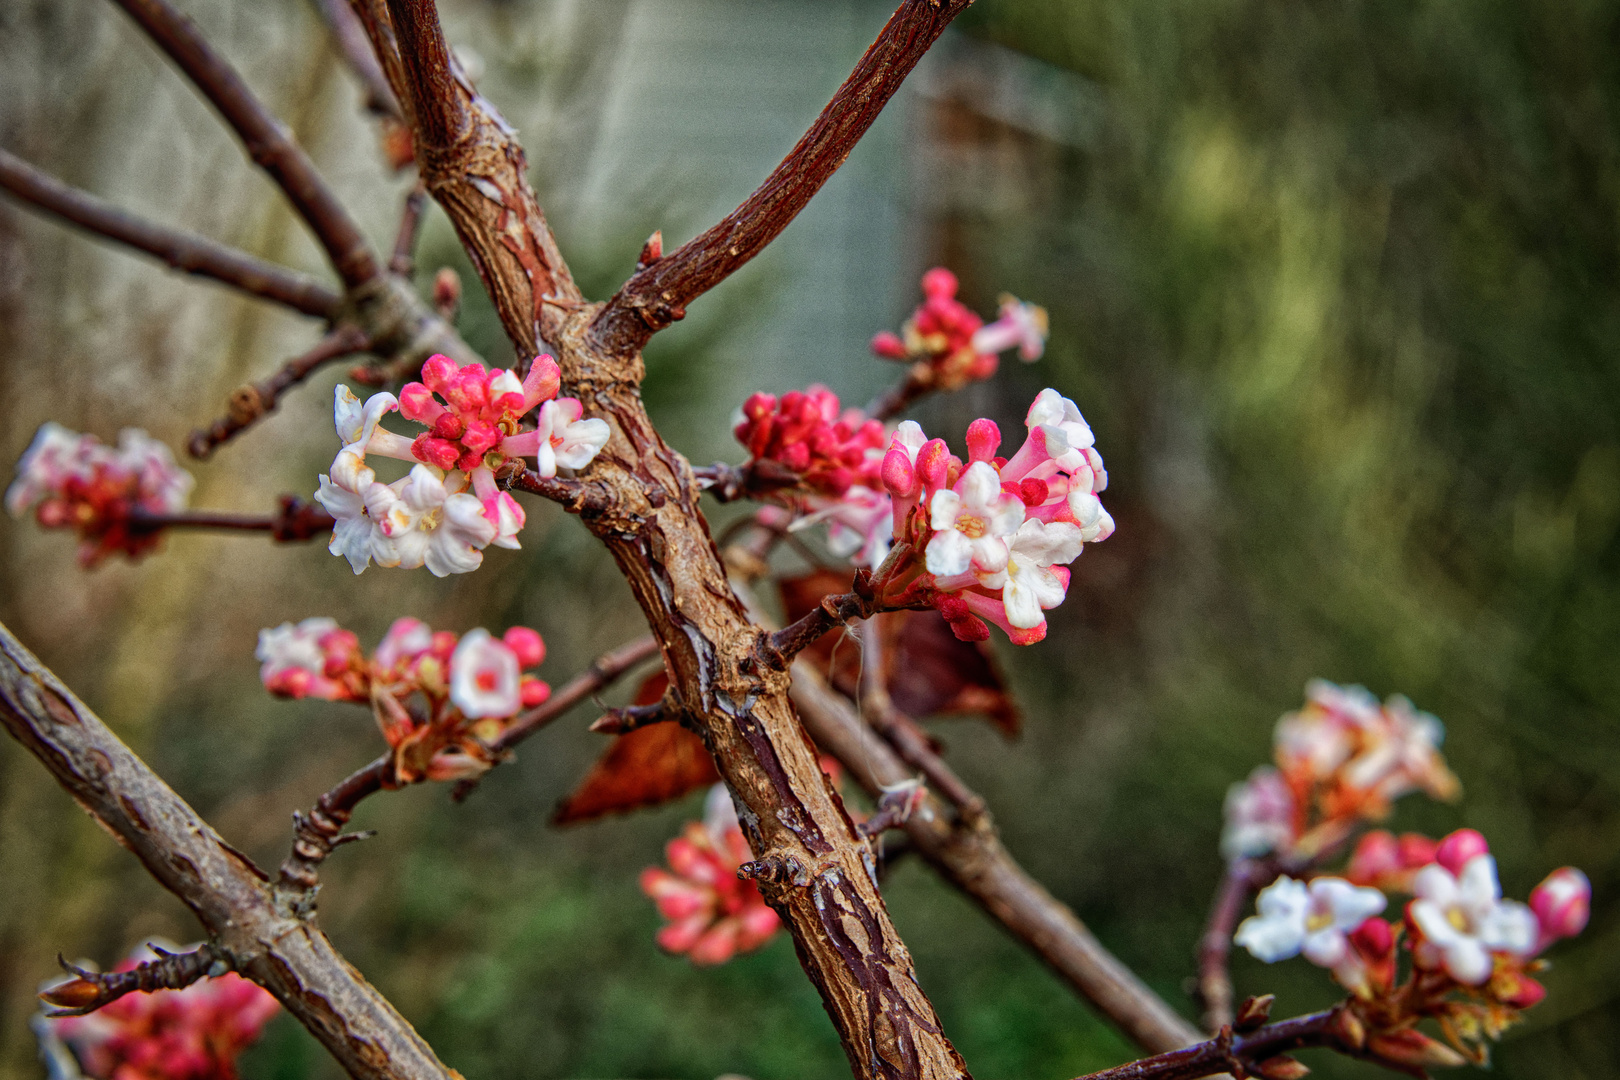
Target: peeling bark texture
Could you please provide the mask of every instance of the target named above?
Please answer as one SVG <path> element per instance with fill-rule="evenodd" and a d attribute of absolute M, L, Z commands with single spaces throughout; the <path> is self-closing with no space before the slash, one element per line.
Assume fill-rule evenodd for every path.
<path fill-rule="evenodd" d="M 190 908 L 210 935 L 212 946 L 230 957 L 232 967 L 266 988 L 319 1039 L 352 1076 L 366 1080 L 459 1080 L 459 1075 L 442 1064 L 401 1015 L 346 962 L 316 925 L 286 913 L 264 872 L 229 845 L 4 628 L 0 625 L 0 724 L 51 771 L 58 781 L 114 839 L 137 856 L 157 880 Z"/>
<path fill-rule="evenodd" d="M 1019 866 L 1001 844 L 987 813 L 966 814 L 952 822 L 949 810 L 930 794 L 927 812 L 914 812 L 903 826 L 918 853 L 1072 985 L 1138 1045 L 1155 1054 L 1180 1049 L 1202 1037 L 1099 942 L 1066 905 L 1057 900 Z M 911 778 L 912 773 L 893 751 L 808 664 L 798 663 L 793 669 L 793 697 L 815 743 L 839 759 L 867 792 L 876 796 L 882 788 Z"/>
<path fill-rule="evenodd" d="M 597 316 L 591 334 L 595 346 L 621 355 L 639 350 L 655 332 L 684 317 L 686 307 L 760 253 L 786 227 L 845 160 L 907 76 L 948 25 L 972 0 L 904 0 L 806 134 L 759 188 L 730 215 L 671 254 L 652 262 L 628 281 Z"/>
<path fill-rule="evenodd" d="M 666 445 L 646 414 L 638 388 L 645 370 L 635 342 L 613 350 L 589 332 L 600 306 L 583 303 L 524 175 L 524 157 L 509 127 L 454 71 L 432 0 L 388 0 L 388 11 L 409 85 L 395 88 L 414 116 L 419 161 L 430 190 L 448 213 L 491 294 L 520 356 L 533 356 L 540 339 L 557 351 L 565 391 L 582 400 L 586 414 L 608 421 L 611 441 L 581 477 L 604 496 L 582 520 L 610 549 L 659 641 L 674 689 L 730 788 L 756 861 L 750 867 L 765 897 L 790 929 L 801 963 L 820 992 L 858 1078 L 966 1078 L 966 1066 L 948 1041 L 877 891 L 872 856 L 826 780 L 788 698 L 788 672 L 759 660 L 764 633 L 742 611 L 698 505 L 700 492 L 689 461 Z M 860 124 L 834 121 L 837 132 L 860 134 L 903 74 L 885 53 L 873 88 L 842 91 L 829 112 L 865 116 Z M 925 8 L 931 32 L 911 35 L 919 53 L 944 25 L 927 0 L 904 5 L 885 33 Z M 846 144 L 822 170 L 828 175 L 849 149 Z M 810 182 L 787 216 L 820 184 Z M 758 238 L 756 249 L 781 230 L 780 225 Z"/>

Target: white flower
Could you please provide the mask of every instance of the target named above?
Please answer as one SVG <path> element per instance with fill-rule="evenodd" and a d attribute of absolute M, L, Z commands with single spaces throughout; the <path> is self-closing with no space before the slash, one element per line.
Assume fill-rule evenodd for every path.
<path fill-rule="evenodd" d="M 1060 468 L 1073 474 L 1091 463 L 1086 451 L 1094 446 L 1095 440 L 1094 434 L 1075 403 L 1051 387 L 1040 391 L 1026 416 L 1026 428 L 1041 428 L 1045 437 L 1047 451 Z M 1094 489 L 1102 491 L 1105 481 Z M 1100 457 L 1095 464 L 1101 466 Z"/>
<path fill-rule="evenodd" d="M 1289 848 L 1294 838 L 1294 798 L 1281 772 L 1270 766 L 1257 766 L 1246 781 L 1235 783 L 1229 788 L 1224 805 L 1225 824 L 1220 843 L 1222 855 L 1228 860 L 1262 855 Z"/>
<path fill-rule="evenodd" d="M 447 487 L 444 474 L 432 466 L 417 464 L 407 477 L 391 485 L 373 484 L 366 494 L 366 509 L 378 532 L 373 538 L 373 556 L 381 566 L 411 569 L 425 565 L 437 577 L 469 572 L 481 565 L 482 551 L 497 535 L 497 526 L 483 517 L 482 506 L 476 496 Z"/>
<path fill-rule="evenodd" d="M 828 525 L 827 541 L 829 550 L 837 556 L 850 559 L 854 566 L 877 568 L 889 554 L 894 526 L 892 501 L 887 494 L 870 489 L 862 485 L 852 485 L 840 499 L 833 500 L 810 516 L 818 520 L 826 520 Z M 812 505 L 821 500 L 810 499 Z"/>
<path fill-rule="evenodd" d="M 328 617 L 312 617 L 295 624 L 286 621 L 278 627 L 262 629 L 259 633 L 255 656 L 262 662 L 261 679 L 268 682 L 276 675 L 289 670 L 301 669 L 316 677 L 324 674 L 326 655 L 319 642 L 322 637 L 338 628 L 337 621 Z"/>
<path fill-rule="evenodd" d="M 1257 915 L 1245 919 L 1234 936 L 1234 942 L 1248 949 L 1257 958 L 1270 964 L 1302 953 L 1314 964 L 1331 969 L 1344 961 L 1350 949 L 1346 933 L 1385 909 L 1388 900 L 1378 890 L 1358 887 L 1338 877 L 1320 877 L 1307 883 L 1282 875 L 1274 883 L 1261 891 L 1256 900 Z"/>
<path fill-rule="evenodd" d="M 1071 563 L 1081 552 L 1084 542 L 1082 529 L 1069 523 L 1043 523 L 1035 518 L 1023 522 L 1007 544 L 1008 559 L 1000 572 L 979 575 L 980 583 L 990 589 L 1002 588 L 1003 602 L 1009 624 L 1020 629 L 1031 629 L 1044 622 L 1043 610 L 1058 607 L 1066 595 L 1067 579 L 1054 572 L 1050 567 Z"/>
<path fill-rule="evenodd" d="M 89 450 L 98 445 L 93 438 L 74 432 L 55 422 L 47 422 L 41 426 L 17 465 L 15 478 L 5 493 L 5 507 L 14 516 L 19 516 L 45 495 L 57 490 L 67 477 L 87 477 L 90 471 Z"/>
<path fill-rule="evenodd" d="M 185 507 L 195 482 L 193 477 L 177 464 L 168 446 L 136 428 L 126 428 L 120 432 L 118 458 L 123 469 L 137 478 L 138 501 L 141 508 L 154 513 L 174 513 Z"/>
<path fill-rule="evenodd" d="M 402 617 L 395 620 L 375 651 L 373 660 L 380 669 L 391 669 L 403 660 L 414 657 L 431 648 L 433 639 L 431 628 L 419 619 Z"/>
<path fill-rule="evenodd" d="M 1414 897 L 1408 909 L 1423 938 L 1414 946 L 1414 956 L 1419 965 L 1430 969 L 1443 967 L 1455 980 L 1466 985 L 1481 985 L 1489 979 L 1493 966 L 1491 952 L 1500 951 L 1527 958 L 1534 953 L 1540 927 L 1533 912 L 1525 904 L 1502 900 L 1493 856 L 1481 853 L 1468 860 L 1457 877 L 1436 862 L 1419 871 L 1412 885 Z"/>
<path fill-rule="evenodd" d="M 451 657 L 450 674 L 450 699 L 468 719 L 503 718 L 515 715 L 522 708 L 520 667 L 517 655 L 510 647 L 495 639 L 484 629 L 478 628 L 464 634 Z"/>
<path fill-rule="evenodd" d="M 598 418 L 582 419 L 582 406 L 575 398 L 549 400 L 541 408 L 538 419 L 537 473 L 543 477 L 555 477 L 558 466 L 579 470 L 588 465 L 607 443 L 612 431 L 606 422 Z"/>
<path fill-rule="evenodd" d="M 1000 478 L 995 468 L 987 462 L 974 462 L 955 485 L 958 490 L 944 489 L 936 491 L 930 503 L 931 525 L 935 532 L 925 548 L 926 570 L 940 578 L 969 572 L 993 573 L 1006 569 L 1008 553 L 1005 537 L 1012 535 L 1024 521 L 1025 510 L 1021 498 L 1002 492 Z"/>
<path fill-rule="evenodd" d="M 334 461 L 329 474 L 319 475 L 320 486 L 314 498 L 334 519 L 333 535 L 329 544 L 329 552 L 347 558 L 355 574 L 363 572 L 369 565 L 374 553 L 377 534 L 374 523 L 366 511 L 366 496 L 375 487 L 384 486 L 376 483 L 374 471 L 364 464 L 363 455 L 352 446 L 345 446 Z"/>

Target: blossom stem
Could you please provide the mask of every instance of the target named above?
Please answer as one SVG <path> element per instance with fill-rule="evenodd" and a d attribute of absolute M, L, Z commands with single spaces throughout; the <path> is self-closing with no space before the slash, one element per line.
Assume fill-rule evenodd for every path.
<path fill-rule="evenodd" d="M 1265 871 L 1254 860 L 1238 858 L 1229 864 L 1216 893 L 1198 951 L 1198 990 L 1204 1009 L 1202 1023 L 1206 1031 L 1215 1032 L 1233 1020 L 1233 990 L 1228 968 L 1233 933 L 1241 915 Z"/>
<path fill-rule="evenodd" d="M 572 513 L 588 516 L 606 509 L 608 505 L 608 498 L 596 485 L 575 479 L 560 477 L 543 477 L 531 469 L 524 469 L 502 480 L 505 487 L 541 496 L 562 505 Z"/>
<path fill-rule="evenodd" d="M 269 377 L 256 383 L 246 383 L 231 393 L 226 415 L 213 421 L 208 427 L 193 431 L 187 440 L 187 451 L 193 458 L 206 459 L 218 447 L 273 411 L 284 393 L 302 382 L 324 365 L 347 356 L 371 350 L 372 342 L 362 330 L 352 324 L 345 323 L 337 326 L 306 352 L 290 360 Z"/>
<path fill-rule="evenodd" d="M 307 276 L 203 236 L 141 218 L 64 183 L 5 151 L 0 149 L 0 186 L 22 201 L 89 232 L 146 253 L 183 272 L 217 281 L 241 292 L 284 305 L 303 314 L 330 320 L 336 318 L 344 302 L 340 293 Z"/>
<path fill-rule="evenodd" d="M 879 420 L 888 420 L 904 411 L 909 406 L 935 388 L 934 381 L 925 374 L 930 370 L 925 362 L 913 365 L 900 381 L 874 398 L 866 407 L 865 412 L 868 417 Z"/>
<path fill-rule="evenodd" d="M 1236 1036 L 1229 1027 L 1213 1038 L 1197 1044 L 1087 1075 L 1076 1080 L 1185 1080 L 1228 1072 L 1234 1075 L 1264 1075 L 1255 1070 L 1255 1066 L 1279 1055 L 1300 1049 L 1315 1047 L 1341 1048 L 1331 1030 L 1340 1008 L 1334 1008 L 1263 1026 L 1248 1034 Z"/>
<path fill-rule="evenodd" d="M 799 474 L 781 463 L 770 459 L 757 459 L 739 466 L 718 462 L 708 466 L 700 466 L 692 469 L 700 488 L 722 503 L 745 499 L 758 500 L 767 498 L 783 490 L 798 486 L 802 479 Z"/>
<path fill-rule="evenodd" d="M 350 775 L 319 797 L 309 813 L 294 812 L 294 842 L 291 852 L 281 865 L 276 886 L 279 898 L 290 901 L 289 906 L 302 917 L 313 911 L 319 867 L 335 848 L 347 842 L 368 837 L 370 833 L 344 834 L 343 829 L 362 800 L 387 786 L 394 773 L 393 754 L 385 754 Z"/>
<path fill-rule="evenodd" d="M 331 531 L 335 523 L 329 513 L 312 503 L 293 495 L 282 495 L 278 512 L 270 516 L 201 510 L 192 510 L 163 513 L 134 510 L 129 517 L 133 531 L 153 532 L 169 528 L 189 528 L 234 531 L 269 532 L 273 540 L 280 542 L 305 541 Z"/>
<path fill-rule="evenodd" d="M 222 974 L 231 967 L 229 956 L 209 943 L 204 943 L 196 949 L 181 953 L 169 953 L 154 945 L 148 946 L 158 957 L 123 972 L 93 972 L 69 963 L 59 955 L 58 964 L 76 978 L 41 992 L 40 998 L 53 1007 L 46 1014 L 53 1018 L 87 1015 L 132 992 L 150 992 L 163 989 L 180 990 L 208 976 Z"/>

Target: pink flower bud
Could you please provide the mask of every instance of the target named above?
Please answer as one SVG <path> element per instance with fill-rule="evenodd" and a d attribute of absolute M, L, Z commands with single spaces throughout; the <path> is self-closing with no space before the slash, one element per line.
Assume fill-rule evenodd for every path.
<path fill-rule="evenodd" d="M 544 703 L 551 695 L 551 689 L 548 683 L 534 677 L 524 676 L 520 685 L 520 694 L 522 705 L 526 708 L 534 708 Z"/>
<path fill-rule="evenodd" d="M 1590 881 L 1581 870 L 1571 867 L 1563 867 L 1553 872 L 1531 892 L 1529 904 L 1540 925 L 1543 946 L 1553 940 L 1576 936 L 1586 927 L 1589 918 L 1591 891 Z"/>
<path fill-rule="evenodd" d="M 881 331 L 873 336 L 870 346 L 872 352 L 879 357 L 896 360 L 905 360 L 909 355 L 903 342 L 897 335 L 889 331 Z"/>
<path fill-rule="evenodd" d="M 948 485 L 948 472 L 951 455 L 947 446 L 943 440 L 937 438 L 929 441 L 919 450 L 916 461 L 916 471 L 929 491 L 937 490 Z"/>
<path fill-rule="evenodd" d="M 969 451 L 969 462 L 990 461 L 995 455 L 1001 441 L 1001 435 L 998 427 L 992 420 L 981 418 L 973 421 L 967 428 L 966 440 Z"/>
<path fill-rule="evenodd" d="M 508 629 L 503 635 L 502 640 L 518 657 L 521 668 L 532 668 L 543 662 L 546 652 L 542 637 L 538 632 L 528 627 L 515 626 Z"/>
<path fill-rule="evenodd" d="M 457 366 L 451 359 L 441 354 L 434 354 L 424 363 L 421 374 L 423 383 L 433 390 L 443 392 L 450 384 L 457 371 Z"/>
<path fill-rule="evenodd" d="M 454 413 L 444 410 L 434 425 L 431 433 L 436 437 L 452 442 L 460 439 L 466 430 L 466 424 L 464 420 Z"/>
<path fill-rule="evenodd" d="M 944 267 L 936 267 L 926 272 L 922 279 L 922 290 L 926 297 L 932 300 L 952 298 L 956 295 L 959 285 L 956 275 Z"/>
<path fill-rule="evenodd" d="M 432 424 L 446 414 L 445 408 L 434 396 L 428 386 L 421 382 L 409 382 L 402 386 L 399 397 L 401 414 L 408 419 L 425 424 Z"/>
<path fill-rule="evenodd" d="M 504 433 L 494 425 L 482 420 L 475 420 L 468 424 L 460 440 L 466 450 L 481 457 L 501 441 Z"/>
<path fill-rule="evenodd" d="M 1457 830 L 1442 839 L 1435 853 L 1435 861 L 1454 875 L 1460 875 L 1467 862 L 1476 856 L 1488 853 L 1488 843 L 1478 831 L 1466 828 Z"/>
<path fill-rule="evenodd" d="M 896 498 L 907 498 L 915 495 L 917 488 L 917 477 L 915 468 L 904 450 L 894 447 L 886 453 L 882 461 L 881 474 L 882 480 L 887 491 Z"/>
<path fill-rule="evenodd" d="M 424 433 L 414 440 L 411 447 L 413 455 L 419 460 L 445 470 L 454 468 L 462 452 L 460 447 L 454 442 Z"/>
<path fill-rule="evenodd" d="M 433 304 L 440 311 L 455 311 L 460 305 L 462 290 L 459 274 L 451 267 L 442 267 L 436 272 L 433 284 Z"/>
<path fill-rule="evenodd" d="M 1026 506 L 1038 506 L 1046 502 L 1050 495 L 1050 488 L 1046 481 L 1038 479 L 1025 479 L 1019 484 L 1017 493 Z"/>
<path fill-rule="evenodd" d="M 523 411 L 527 411 L 543 401 L 550 400 L 560 391 L 560 367 L 554 358 L 546 353 L 535 358 L 526 377 L 523 381 Z"/>
<path fill-rule="evenodd" d="M 1373 830 L 1364 835 L 1358 843 L 1350 859 L 1346 874 L 1347 879 L 1359 886 L 1368 887 L 1401 870 L 1402 866 L 1399 843 L 1393 833 L 1386 830 Z"/>

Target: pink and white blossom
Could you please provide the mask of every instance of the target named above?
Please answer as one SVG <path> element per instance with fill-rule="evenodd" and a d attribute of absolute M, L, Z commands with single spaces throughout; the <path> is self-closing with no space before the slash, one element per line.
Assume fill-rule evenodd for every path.
<path fill-rule="evenodd" d="M 1487 853 L 1471 856 L 1456 874 L 1436 862 L 1418 871 L 1412 886 L 1415 898 L 1408 906 L 1408 917 L 1419 933 L 1412 950 L 1416 964 L 1427 969 L 1443 969 L 1460 984 L 1476 986 L 1486 983 L 1494 969 L 1492 954 L 1498 952 L 1517 957 L 1529 957 L 1535 953 L 1541 931 L 1534 912 L 1522 903 L 1502 899 L 1494 858 Z"/>
<path fill-rule="evenodd" d="M 367 490 L 366 510 L 374 525 L 372 555 L 380 566 L 410 569 L 426 566 L 436 577 L 472 571 L 482 564 L 482 549 L 498 537 L 498 526 L 485 516 L 483 505 L 470 493 L 453 490 L 445 475 L 432 466 L 418 464 L 405 478 L 390 485 L 375 483 Z M 464 484 L 466 478 L 453 474 Z"/>
<path fill-rule="evenodd" d="M 1275 767 L 1258 765 L 1245 781 L 1231 784 L 1224 803 L 1225 824 L 1220 841 L 1221 853 L 1229 861 L 1287 850 L 1295 838 L 1295 801 L 1287 782 Z"/>
<path fill-rule="evenodd" d="M 1256 903 L 1258 914 L 1243 920 L 1233 939 L 1260 960 L 1270 963 L 1301 954 L 1319 966 L 1332 968 L 1345 962 L 1350 950 L 1348 934 L 1387 907 L 1387 900 L 1379 890 L 1358 887 L 1338 877 L 1322 877 L 1305 882 L 1283 875 L 1259 893 Z"/>
<path fill-rule="evenodd" d="M 486 630 L 479 628 L 464 634 L 450 659 L 450 699 L 468 719 L 503 718 L 514 715 L 522 709 L 521 665 L 517 654 L 508 644 L 492 637 Z"/>
<path fill-rule="evenodd" d="M 1578 869 L 1566 866 L 1554 871 L 1535 888 L 1530 895 L 1529 906 L 1537 918 L 1539 932 L 1536 950 L 1540 951 L 1553 941 L 1578 935 L 1586 926 L 1590 916 L 1591 884 L 1586 875 Z"/>
<path fill-rule="evenodd" d="M 998 319 L 973 332 L 971 346 L 974 352 L 982 354 L 996 354 L 1016 346 L 1021 360 L 1031 363 L 1042 356 L 1049 329 L 1048 315 L 1044 308 L 1004 295 L 1001 299 Z"/>
<path fill-rule="evenodd" d="M 357 643 L 353 634 L 339 628 L 335 620 L 327 617 L 312 617 L 295 624 L 290 622 L 260 631 L 255 656 L 261 661 L 260 678 L 265 687 L 273 693 L 293 698 L 314 697 L 329 700 L 345 700 L 353 696 L 348 686 L 339 678 L 357 651 Z"/>
<path fill-rule="evenodd" d="M 1008 540 L 1024 521 L 1024 504 L 1016 497 L 1002 491 L 999 475 L 993 466 L 984 462 L 976 462 L 969 466 L 955 486 L 935 491 L 929 503 L 930 524 L 934 532 L 924 549 L 927 571 L 943 579 L 972 572 L 995 573 L 1006 569 L 1008 557 Z"/>

